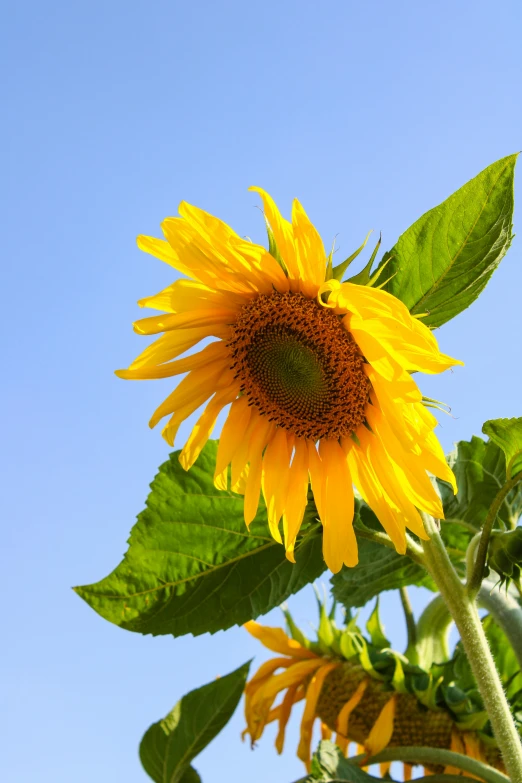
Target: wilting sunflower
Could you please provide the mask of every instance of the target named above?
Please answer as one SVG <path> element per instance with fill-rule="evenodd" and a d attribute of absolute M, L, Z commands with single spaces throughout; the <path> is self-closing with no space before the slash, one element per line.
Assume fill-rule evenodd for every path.
<path fill-rule="evenodd" d="M 388 747 L 426 747 L 452 750 L 504 770 L 496 744 L 488 730 L 488 718 L 456 684 L 448 685 L 436 663 L 429 672 L 410 664 L 404 656 L 389 649 L 378 649 L 364 638 L 353 620 L 342 632 L 323 614 L 322 622 L 328 622 L 329 645 L 322 640 L 312 643 L 293 625 L 293 638 L 280 628 L 265 627 L 252 620 L 244 627 L 267 648 L 279 655 L 263 664 L 245 687 L 245 715 L 247 726 L 242 736 L 249 735 L 253 746 L 269 723 L 277 722 L 278 728 L 275 744 L 278 754 L 283 752 L 286 728 L 294 705 L 304 700 L 297 757 L 310 769 L 312 733 L 315 721 L 320 721 L 322 739 L 333 739 L 344 754 L 348 754 L 350 743 L 355 743 L 356 751 L 370 758 Z M 440 772 L 467 775 L 454 767 L 428 767 L 424 773 Z M 411 780 L 411 764 L 404 764 L 404 780 Z M 387 762 L 381 765 L 381 774 L 385 774 L 391 765 Z"/>
<path fill-rule="evenodd" d="M 372 508 L 400 553 L 406 552 L 406 528 L 426 538 L 417 508 L 440 518 L 444 513 L 426 471 L 456 485 L 433 430 L 438 421 L 426 408 L 411 372 L 439 373 L 460 362 L 440 353 L 433 333 L 409 312 L 403 303 L 385 291 L 336 279 L 320 237 L 298 201 L 294 201 L 291 224 L 283 219 L 271 198 L 256 187 L 263 200 L 271 251 L 238 236 L 226 224 L 202 210 L 181 202 L 179 218 L 168 218 L 161 224 L 166 240 L 140 236 L 137 245 L 187 276 L 138 304 L 165 312 L 134 323 L 135 332 L 146 335 L 162 334 L 126 369 L 116 373 L 125 379 L 155 379 L 189 373 L 153 414 L 150 427 L 169 415 L 162 434 L 171 446 L 181 423 L 201 406 L 205 406 L 180 455 L 181 465 L 189 470 L 212 432 L 221 409 L 231 406 L 220 437 L 215 474 L 215 486 L 226 490 L 230 465 L 231 489 L 244 495 L 244 515 L 247 526 L 254 519 L 262 490 L 272 536 L 281 543 L 281 519 L 287 557 L 293 561 L 296 538 L 304 516 L 310 481 L 323 531 L 323 554 L 330 571 L 357 564 L 357 544 L 353 528 L 354 500 L 353 484 Z M 196 353 L 177 359 L 180 355 L 207 338 L 216 338 Z"/>

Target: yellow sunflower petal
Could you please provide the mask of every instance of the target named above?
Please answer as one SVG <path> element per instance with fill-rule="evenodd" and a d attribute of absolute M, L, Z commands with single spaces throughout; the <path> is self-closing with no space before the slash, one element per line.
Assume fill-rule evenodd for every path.
<path fill-rule="evenodd" d="M 279 523 L 284 509 L 291 451 L 288 440 L 288 434 L 281 426 L 276 431 L 265 452 L 263 459 L 262 489 L 267 509 L 268 522 L 271 534 L 278 543 L 283 543 L 279 529 Z"/>
<path fill-rule="evenodd" d="M 331 671 L 339 666 L 339 663 L 328 663 L 322 665 L 314 675 L 307 689 L 305 707 L 301 723 L 300 740 L 297 752 L 297 756 L 304 762 L 309 770 L 311 755 L 311 744 L 313 724 L 316 717 L 316 707 L 325 678 Z"/>
<path fill-rule="evenodd" d="M 278 653 L 301 659 L 315 659 L 319 656 L 305 648 L 296 641 L 290 637 L 280 628 L 270 627 L 264 626 L 254 621 L 249 621 L 243 626 L 246 630 L 263 644 L 266 648 Z"/>
<path fill-rule="evenodd" d="M 242 396 L 232 403 L 228 416 L 224 424 L 219 440 L 215 471 L 215 478 L 223 473 L 231 461 L 236 451 L 243 442 L 245 433 L 248 429 L 251 420 L 252 408 L 248 405 L 248 401 L 246 397 Z"/>
<path fill-rule="evenodd" d="M 263 203 L 265 215 L 273 232 L 278 249 L 284 262 L 289 274 L 289 278 L 294 281 L 299 281 L 300 271 L 294 243 L 293 229 L 292 224 L 282 217 L 275 203 L 268 193 L 260 188 L 253 186 L 248 190 L 257 192 L 261 196 Z"/>
<path fill-rule="evenodd" d="M 172 413 L 188 404 L 192 404 L 193 400 L 204 395 L 202 402 L 212 396 L 219 381 L 222 381 L 224 376 L 229 378 L 232 386 L 234 379 L 226 364 L 223 360 L 216 360 L 197 370 L 193 371 L 186 376 L 175 389 L 161 404 L 156 410 L 151 418 L 149 425 L 152 429 L 164 416 Z"/>
<path fill-rule="evenodd" d="M 343 737 L 348 737 L 349 718 L 353 711 L 356 709 L 364 695 L 369 681 L 365 679 L 360 682 L 355 691 L 348 701 L 344 705 L 339 713 L 337 720 L 337 730 Z"/>
<path fill-rule="evenodd" d="M 294 244 L 302 277 L 300 286 L 303 293 L 312 298 L 316 296 L 319 288 L 324 281 L 326 266 L 326 255 L 321 237 L 311 222 L 299 201 L 295 199 L 293 203 L 292 216 L 292 221 L 294 237 Z"/>
<path fill-rule="evenodd" d="M 162 364 L 179 356 L 204 339 L 212 336 L 213 331 L 215 337 L 226 338 L 229 333 L 229 327 L 223 325 L 216 330 L 212 327 L 182 329 L 177 331 L 164 334 L 145 349 L 130 365 L 128 369 L 130 370 Z"/>
<path fill-rule="evenodd" d="M 394 694 L 383 707 L 364 744 L 367 752 L 371 756 L 375 755 L 385 748 L 390 742 L 393 732 L 397 694 Z"/>
<path fill-rule="evenodd" d="M 306 442 L 301 439 L 296 439 L 294 456 L 289 472 L 287 495 L 283 519 L 286 555 L 291 562 L 295 562 L 294 554 L 295 541 L 303 520 L 308 498 L 308 453 Z"/>
<path fill-rule="evenodd" d="M 228 387 L 220 393 L 216 393 L 211 399 L 200 417 L 193 427 L 191 433 L 180 454 L 179 459 L 182 466 L 185 470 L 189 470 L 195 462 L 209 438 L 215 426 L 217 418 L 222 409 L 236 398 L 239 391 L 239 385 Z"/>
<path fill-rule="evenodd" d="M 343 563 L 350 567 L 356 566 L 358 559 L 358 553 L 356 537 L 353 529 L 354 499 L 352 481 L 345 454 L 338 442 L 331 440 L 322 440 L 320 444 L 320 456 L 324 466 L 321 496 L 323 532 L 323 554 L 327 565 L 333 573 L 337 573 L 341 568 Z"/>
<path fill-rule="evenodd" d="M 250 464 L 250 468 L 245 490 L 244 511 L 244 517 L 247 528 L 251 523 L 256 515 L 259 503 L 262 479 L 262 461 L 263 451 L 266 445 L 270 440 L 275 430 L 275 425 L 266 418 L 260 416 L 257 421 L 252 431 L 250 442 L 248 447 L 247 458 Z"/>
<path fill-rule="evenodd" d="M 119 370 L 114 373 L 119 377 L 125 379 L 139 380 L 165 378 L 199 369 L 214 361 L 221 359 L 224 360 L 228 358 L 228 350 L 222 341 L 212 343 L 208 345 L 200 351 L 184 358 L 158 365 L 147 365 L 133 369 Z"/>
<path fill-rule="evenodd" d="M 275 746 L 278 754 L 282 754 L 284 747 L 285 734 L 288 721 L 290 717 L 292 708 L 298 699 L 299 684 L 289 687 L 280 706 L 279 721 L 279 727 L 275 742 Z"/>

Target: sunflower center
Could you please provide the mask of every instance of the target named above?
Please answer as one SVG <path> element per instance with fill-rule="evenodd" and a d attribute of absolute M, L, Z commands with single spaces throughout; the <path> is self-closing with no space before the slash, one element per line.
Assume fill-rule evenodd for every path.
<path fill-rule="evenodd" d="M 241 389 L 258 411 L 297 436 L 314 440 L 349 436 L 363 422 L 369 396 L 370 384 L 364 370 L 364 361 L 353 339 L 343 326 L 340 317 L 299 293 L 260 295 L 243 307 L 233 328 L 233 334 L 228 343 L 233 359 L 232 367 L 241 383 Z"/>

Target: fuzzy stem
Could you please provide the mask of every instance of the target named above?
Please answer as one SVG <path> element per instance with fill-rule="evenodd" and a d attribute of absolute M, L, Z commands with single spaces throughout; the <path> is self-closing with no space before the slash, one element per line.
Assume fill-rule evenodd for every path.
<path fill-rule="evenodd" d="M 423 542 L 425 564 L 443 597 L 457 627 L 486 709 L 507 771 L 512 781 L 522 781 L 522 745 L 480 620 L 475 603 L 460 580 L 449 558 L 440 535 L 437 523 L 431 516 L 423 514 L 424 526 L 431 539 Z"/>
<path fill-rule="evenodd" d="M 349 763 L 358 763 L 371 764 L 396 760 L 420 764 L 432 764 L 454 766 L 491 783 L 509 783 L 509 779 L 504 774 L 481 762 L 463 755 L 445 749 L 424 747 L 389 747 L 369 759 L 366 753 L 351 758 Z"/>
<path fill-rule="evenodd" d="M 416 648 L 417 642 L 417 628 L 408 594 L 406 587 L 399 588 L 400 598 L 405 618 L 407 633 L 407 648 L 405 654 L 411 663 L 418 664 L 418 657 Z"/>

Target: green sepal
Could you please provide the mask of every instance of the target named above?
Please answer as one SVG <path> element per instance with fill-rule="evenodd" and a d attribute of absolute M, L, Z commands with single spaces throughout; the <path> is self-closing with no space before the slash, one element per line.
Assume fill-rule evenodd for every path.
<path fill-rule="evenodd" d="M 288 277 L 288 270 L 283 260 L 276 242 L 275 236 L 271 227 L 265 215 L 264 216 L 265 222 L 268 238 L 269 247 L 268 249 L 270 254 L 278 263 L 281 267 L 286 276 Z"/>
<path fill-rule="evenodd" d="M 369 231 L 364 241 L 361 246 L 344 261 L 337 266 L 333 267 L 331 274 L 332 278 L 340 281 L 346 271 L 350 265 L 355 259 L 362 251 L 366 245 L 370 236 L 373 231 Z"/>
<path fill-rule="evenodd" d="M 501 584 L 507 583 L 511 580 L 520 585 L 520 578 L 522 566 L 522 528 L 518 526 L 515 530 L 503 532 L 494 531 L 491 536 L 488 548 L 487 566 L 498 574 Z"/>
<path fill-rule="evenodd" d="M 291 638 L 307 649 L 310 649 L 311 645 L 310 640 L 306 637 L 295 623 L 289 610 L 286 604 L 282 604 L 281 606 Z"/>
<path fill-rule="evenodd" d="M 358 285 L 370 286 L 377 282 L 378 279 L 381 275 L 381 269 L 371 278 L 371 270 L 376 257 L 381 245 L 382 240 L 382 236 L 380 236 L 378 241 L 366 266 L 358 273 L 350 278 L 348 278 L 346 282 Z"/>
<path fill-rule="evenodd" d="M 371 641 L 374 646 L 380 649 L 390 647 L 390 643 L 385 634 L 384 629 L 381 623 L 379 613 L 379 597 L 377 597 L 375 606 L 366 624 L 366 628 L 370 635 Z"/>
<path fill-rule="evenodd" d="M 394 654 L 395 662 L 395 667 L 392 682 L 393 689 L 398 693 L 407 694 L 409 691 L 406 685 L 406 680 L 400 654 Z"/>

